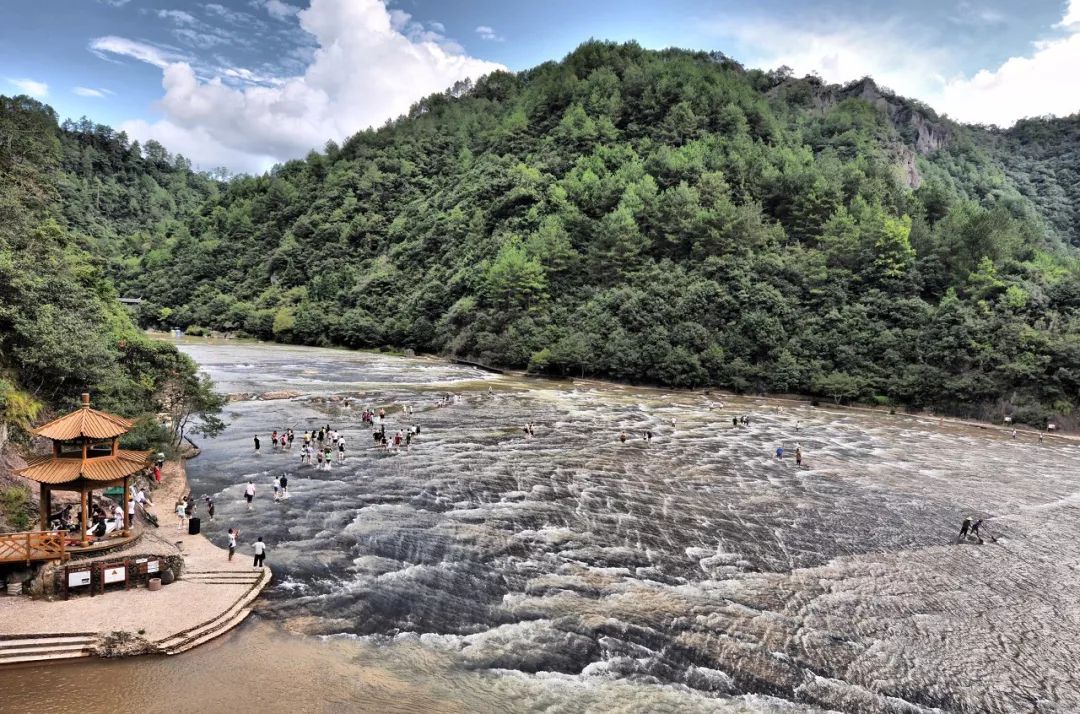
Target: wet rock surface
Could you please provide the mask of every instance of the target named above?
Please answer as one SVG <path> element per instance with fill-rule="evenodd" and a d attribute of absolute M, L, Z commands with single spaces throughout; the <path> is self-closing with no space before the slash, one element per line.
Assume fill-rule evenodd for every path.
<path fill-rule="evenodd" d="M 769 404 L 684 393 L 513 380 L 454 366 L 337 351 L 199 345 L 188 350 L 228 392 L 300 389 L 311 399 L 235 402 L 226 407 L 230 429 L 188 467 L 192 488 L 216 500 L 217 519 L 202 526 L 219 542 L 228 526 L 240 527 L 243 543 L 264 536 L 269 562 L 281 577 L 260 611 L 318 634 L 351 634 L 393 649 L 409 638 L 451 655 L 460 666 L 543 683 L 547 677 L 597 683 L 615 681 L 646 710 L 659 691 L 680 691 L 718 704 L 734 697 L 749 710 L 774 710 L 777 706 L 859 712 L 1060 712 L 1080 710 L 1074 663 L 1080 660 L 1080 608 L 1074 597 L 1080 565 L 1076 520 L 1080 503 L 1080 450 L 1075 445 L 1045 444 L 936 423 L 797 407 L 779 413 Z M 299 433 L 327 422 L 346 433 L 348 459 L 325 472 L 299 465 L 299 450 L 252 454 L 251 436 L 291 427 Z M 416 423 L 423 431 L 408 450 L 378 450 L 358 419 L 361 405 L 388 408 L 387 432 Z M 985 519 L 983 545 L 955 543 L 959 523 L 967 515 Z M 288 473 L 290 499 L 274 504 L 269 479 Z M 258 485 L 255 509 L 247 512 L 241 495 L 248 478 Z M 751 414 L 749 427 L 732 427 L 732 415 Z M 802 468 L 790 458 L 797 444 L 805 454 Z M 364 395 L 347 401 L 327 399 L 334 394 Z M 443 404 L 447 392 L 461 394 L 460 401 Z M 772 455 L 781 444 L 789 452 L 782 461 Z"/>

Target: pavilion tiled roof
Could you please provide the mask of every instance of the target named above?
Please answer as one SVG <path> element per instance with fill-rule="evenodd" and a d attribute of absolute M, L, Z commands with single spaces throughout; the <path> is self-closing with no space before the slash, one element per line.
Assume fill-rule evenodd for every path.
<path fill-rule="evenodd" d="M 28 465 L 15 473 L 34 481 L 47 484 L 66 484 L 81 479 L 98 482 L 111 482 L 139 472 L 149 465 L 151 451 L 117 450 L 115 457 L 95 457 L 83 461 L 81 457 L 71 458 L 58 458 L 54 456 L 33 456 L 28 459 Z"/>
<path fill-rule="evenodd" d="M 58 418 L 32 430 L 32 434 L 59 441 L 67 441 L 82 437 L 96 439 L 107 439 L 125 435 L 133 426 L 135 422 L 90 408 L 89 403 L 89 394 L 83 394 L 83 407 L 73 412 Z"/>

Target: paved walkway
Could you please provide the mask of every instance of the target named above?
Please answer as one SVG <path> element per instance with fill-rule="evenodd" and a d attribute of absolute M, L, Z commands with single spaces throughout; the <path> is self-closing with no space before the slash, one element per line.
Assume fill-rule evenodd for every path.
<path fill-rule="evenodd" d="M 169 462 L 164 469 L 162 484 L 152 495 L 161 528 L 148 527 L 134 551 L 150 553 L 173 550 L 170 545 L 179 545 L 185 561 L 184 573 L 179 580 L 154 593 L 144 588 L 114 591 L 92 597 L 83 594 L 66 601 L 31 600 L 24 597 L 0 597 L 0 639 L 18 636 L 39 637 L 68 633 L 96 632 L 102 635 L 119 630 L 137 634 L 154 643 L 166 640 L 174 641 L 179 635 L 223 617 L 218 634 L 240 622 L 235 617 L 237 605 L 251 598 L 269 582 L 269 571 L 253 569 L 251 556 L 239 552 L 230 563 L 226 552 L 201 535 L 192 536 L 176 528 L 177 518 L 170 513 L 179 494 L 187 490 L 186 478 L 182 462 Z"/>

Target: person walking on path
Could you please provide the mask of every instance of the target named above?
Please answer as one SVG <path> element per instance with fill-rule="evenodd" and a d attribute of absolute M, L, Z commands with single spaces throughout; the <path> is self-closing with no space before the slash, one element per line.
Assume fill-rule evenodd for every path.
<path fill-rule="evenodd" d="M 795 452 L 795 462 L 797 466 L 801 466 L 802 462 L 802 456 L 801 447 L 797 446 Z"/>
<path fill-rule="evenodd" d="M 249 481 L 245 489 L 245 498 L 247 502 L 247 510 L 252 510 L 252 504 L 255 493 L 255 486 L 253 481 Z"/>
<path fill-rule="evenodd" d="M 284 472 L 279 479 L 281 494 L 283 499 L 288 499 L 288 489 L 287 491 L 288 481 L 287 476 Z"/>
<path fill-rule="evenodd" d="M 265 558 L 265 545 L 261 535 L 253 545 L 254 549 L 254 557 L 253 568 L 262 568 Z"/>
<path fill-rule="evenodd" d="M 238 534 L 238 530 L 229 527 L 228 532 L 228 561 L 232 561 L 236 549 Z"/>
<path fill-rule="evenodd" d="M 182 530 L 185 522 L 186 504 L 182 498 L 178 498 L 175 508 L 175 511 L 178 517 L 178 523 L 177 530 Z"/>

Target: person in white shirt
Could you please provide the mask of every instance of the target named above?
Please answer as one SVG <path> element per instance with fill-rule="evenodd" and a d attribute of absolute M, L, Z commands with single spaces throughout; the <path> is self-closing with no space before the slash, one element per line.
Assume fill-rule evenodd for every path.
<path fill-rule="evenodd" d="M 117 528 L 122 528 L 124 523 L 124 515 L 122 507 L 118 503 L 114 509 L 113 515 Z"/>
<path fill-rule="evenodd" d="M 262 567 L 265 557 L 265 546 L 261 535 L 253 545 L 254 551 L 254 558 L 253 567 L 258 568 Z"/>
<path fill-rule="evenodd" d="M 231 561 L 235 552 L 238 535 L 238 530 L 231 528 L 228 531 L 228 560 Z"/>
<path fill-rule="evenodd" d="M 252 509 L 252 503 L 255 493 L 255 486 L 253 481 L 249 481 L 246 487 L 245 492 L 245 498 L 247 502 L 247 509 L 250 510 Z"/>

